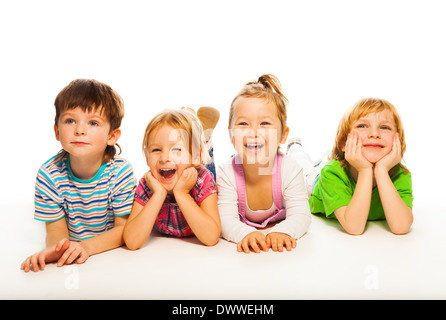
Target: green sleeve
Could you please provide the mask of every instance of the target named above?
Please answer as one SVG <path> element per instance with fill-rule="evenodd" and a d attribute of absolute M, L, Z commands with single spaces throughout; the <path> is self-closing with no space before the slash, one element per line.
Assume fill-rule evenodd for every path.
<path fill-rule="evenodd" d="M 314 187 L 313 192 L 309 200 L 310 206 L 312 213 L 325 213 L 326 216 L 330 218 L 335 218 L 334 211 L 339 208 L 348 205 L 353 195 L 355 187 L 355 182 L 338 161 L 333 160 L 324 167 L 321 171 L 321 173 Z"/>
<path fill-rule="evenodd" d="M 409 173 L 404 172 L 401 168 L 399 168 L 395 175 L 391 178 L 394 185 L 401 198 L 405 203 L 405 204 L 411 208 L 413 208 L 413 204 L 412 183 L 411 174 Z"/>

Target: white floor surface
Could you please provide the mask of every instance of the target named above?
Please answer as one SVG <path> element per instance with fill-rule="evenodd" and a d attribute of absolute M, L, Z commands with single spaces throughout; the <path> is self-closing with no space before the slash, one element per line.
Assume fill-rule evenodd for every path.
<path fill-rule="evenodd" d="M 215 247 L 205 247 L 194 238 L 177 239 L 154 234 L 144 247 L 136 251 L 131 251 L 123 247 L 90 257 L 85 264 L 58 267 L 53 264 L 47 266 L 43 272 L 22 272 L 19 264 L 30 254 L 44 247 L 44 225 L 32 219 L 33 205 L 24 205 L 22 210 L 4 206 L 0 209 L 23 213 L 15 215 L 9 224 L 1 224 L 0 231 L 4 239 L 8 239 L 1 248 L 2 265 L 0 299 L 271 299 L 446 299 L 446 293 L 446 235 L 441 231 L 446 223 L 446 216 L 440 207 L 414 206 L 415 221 L 411 230 L 407 235 L 399 236 L 392 234 L 385 222 L 369 222 L 364 234 L 360 236 L 351 236 L 342 231 L 338 222 L 314 216 L 308 233 L 299 240 L 297 248 L 290 252 L 277 253 L 272 251 L 246 254 L 238 253 L 234 244 L 221 239 Z"/>

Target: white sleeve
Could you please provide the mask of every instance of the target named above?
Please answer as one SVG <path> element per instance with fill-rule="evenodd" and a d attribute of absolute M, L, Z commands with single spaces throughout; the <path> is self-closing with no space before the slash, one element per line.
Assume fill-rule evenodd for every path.
<path fill-rule="evenodd" d="M 282 162 L 281 174 L 282 182 L 282 190 L 284 205 L 286 209 L 286 218 L 269 230 L 269 233 L 276 232 L 286 233 L 296 239 L 298 239 L 306 233 L 311 223 L 311 214 L 302 170 L 301 166 L 291 159 L 285 156 Z"/>
<path fill-rule="evenodd" d="M 222 237 L 227 240 L 233 242 L 238 243 L 248 234 L 257 230 L 257 229 L 240 221 L 238 210 L 238 198 L 236 186 L 235 175 L 232 167 L 232 163 L 225 163 L 220 165 L 217 171 L 218 199 L 218 207 L 221 219 L 222 233 Z"/>

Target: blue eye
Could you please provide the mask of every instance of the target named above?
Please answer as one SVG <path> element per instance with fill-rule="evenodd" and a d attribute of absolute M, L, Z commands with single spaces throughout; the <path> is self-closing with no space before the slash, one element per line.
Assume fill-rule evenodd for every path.
<path fill-rule="evenodd" d="M 100 124 L 96 121 L 90 121 L 89 125 L 90 124 L 92 126 L 97 126 Z"/>
<path fill-rule="evenodd" d="M 73 124 L 76 122 L 72 119 L 66 119 L 64 122 L 67 124 Z"/>

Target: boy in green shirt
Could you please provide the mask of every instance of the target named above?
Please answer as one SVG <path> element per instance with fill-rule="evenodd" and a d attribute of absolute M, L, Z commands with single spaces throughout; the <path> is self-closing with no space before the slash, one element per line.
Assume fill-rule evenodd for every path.
<path fill-rule="evenodd" d="M 330 218 L 337 218 L 347 233 L 357 235 L 362 234 L 368 220 L 386 219 L 392 232 L 396 234 L 404 234 L 408 232 L 413 222 L 412 205 L 413 199 L 412 192 L 411 173 L 400 163 L 405 150 L 404 130 L 399 116 L 393 105 L 382 99 L 367 98 L 359 101 L 353 108 L 346 113 L 339 124 L 334 146 L 330 157 L 331 161 L 324 166 L 318 175 L 314 174 L 322 165 L 308 169 L 308 161 L 299 161 L 303 157 L 295 155 L 302 153 L 300 143 L 288 143 L 288 154 L 295 157 L 298 162 L 304 167 L 304 172 L 311 191 L 309 202 L 312 213 L 323 213 Z"/>

